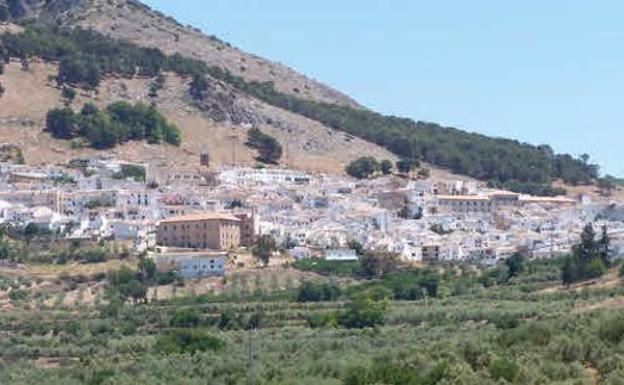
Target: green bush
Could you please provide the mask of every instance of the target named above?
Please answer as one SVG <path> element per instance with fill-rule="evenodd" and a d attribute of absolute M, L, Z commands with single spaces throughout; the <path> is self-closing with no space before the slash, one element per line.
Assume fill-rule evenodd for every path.
<path fill-rule="evenodd" d="M 381 171 L 381 165 L 374 157 L 366 156 L 357 159 L 351 162 L 346 168 L 346 172 L 351 176 L 358 179 L 366 179 L 371 177 Z"/>
<path fill-rule="evenodd" d="M 200 330 L 188 329 L 181 329 L 172 331 L 159 337 L 154 347 L 157 352 L 168 355 L 181 354 L 189 354 L 193 355 L 199 352 L 216 351 L 221 349 L 226 345 L 223 341 Z"/>
<path fill-rule="evenodd" d="M 304 282 L 298 290 L 297 297 L 297 302 L 311 302 L 330 301 L 334 301 L 338 299 L 341 294 L 341 290 L 338 286 L 324 283 L 320 284 L 316 284 L 312 282 Z"/>
<path fill-rule="evenodd" d="M 519 377 L 520 369 L 517 364 L 508 360 L 504 359 L 497 359 L 488 365 L 488 370 L 493 379 L 498 380 L 503 379 L 507 381 L 512 383 L 516 381 Z"/>
<path fill-rule="evenodd" d="M 384 299 L 380 301 L 373 299 L 370 293 L 364 293 L 359 295 L 358 295 L 348 304 L 347 309 L 337 315 L 337 323 L 341 326 L 347 328 L 368 328 L 383 325 L 386 311 L 387 309 L 387 303 Z"/>
<path fill-rule="evenodd" d="M 598 333 L 599 336 L 603 341 L 615 344 L 618 344 L 624 340 L 624 314 L 617 314 L 608 317 L 600 322 Z"/>
<path fill-rule="evenodd" d="M 199 326 L 201 323 L 201 314 L 195 309 L 181 309 L 176 311 L 170 320 L 169 325 L 173 327 L 180 328 L 190 328 Z"/>

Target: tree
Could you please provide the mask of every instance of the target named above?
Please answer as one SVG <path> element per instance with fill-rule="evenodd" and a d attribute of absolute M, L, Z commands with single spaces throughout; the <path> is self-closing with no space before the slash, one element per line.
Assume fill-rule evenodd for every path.
<path fill-rule="evenodd" d="M 198 101 L 204 101 L 204 92 L 208 89 L 209 85 L 208 81 L 204 75 L 196 74 L 198 75 L 194 75 L 192 81 L 190 85 L 190 93 L 193 98 Z"/>
<path fill-rule="evenodd" d="M 275 240 L 272 236 L 268 235 L 264 235 L 259 237 L 252 249 L 252 254 L 256 259 L 259 262 L 264 266 L 268 266 L 271 257 L 273 253 L 279 249 Z"/>
<path fill-rule="evenodd" d="M 155 262 L 152 258 L 142 257 L 140 261 L 138 266 L 139 268 L 139 272 L 141 276 L 143 281 L 146 282 L 152 281 L 155 277 L 157 272 L 157 266 Z"/>
<path fill-rule="evenodd" d="M 596 257 L 598 253 L 598 246 L 595 240 L 596 234 L 593 225 L 589 222 L 584 228 L 581 234 L 581 240 L 579 244 L 575 248 L 575 253 L 579 258 L 580 262 L 588 263 Z"/>
<path fill-rule="evenodd" d="M 30 243 L 33 239 L 39 235 L 40 231 L 39 227 L 34 223 L 30 222 L 23 230 L 23 234 L 25 239 L 27 243 Z"/>
<path fill-rule="evenodd" d="M 579 280 L 578 275 L 578 268 L 576 259 L 571 256 L 569 256 L 564 259 L 561 269 L 561 275 L 562 281 L 564 285 L 569 285 Z"/>
<path fill-rule="evenodd" d="M 364 253 L 364 248 L 362 244 L 356 240 L 352 240 L 348 242 L 348 248 L 355 250 L 357 255 L 363 255 Z"/>
<path fill-rule="evenodd" d="M 380 164 L 375 158 L 367 156 L 359 158 L 350 163 L 346 168 L 346 172 L 351 176 L 358 179 L 366 179 L 371 177 L 375 174 L 380 171 Z"/>
<path fill-rule="evenodd" d="M 76 97 L 76 92 L 73 88 L 66 86 L 64 86 L 62 90 L 62 97 L 64 100 L 65 105 L 68 106 L 73 102 Z"/>
<path fill-rule="evenodd" d="M 274 164 L 278 164 L 283 152 L 282 147 L 277 140 L 256 128 L 253 128 L 248 131 L 248 138 L 246 144 L 249 147 L 258 151 L 257 159 L 263 163 Z"/>
<path fill-rule="evenodd" d="M 384 175 L 388 175 L 392 173 L 393 169 L 393 165 L 391 161 L 386 159 L 382 161 L 381 160 L 380 167 L 381 171 Z"/>
<path fill-rule="evenodd" d="M 86 103 L 79 114 L 75 114 L 70 108 L 53 109 L 48 112 L 46 121 L 47 131 L 51 132 L 54 137 L 60 139 L 72 139 L 80 137 L 86 139 L 92 147 L 99 149 L 106 149 L 114 147 L 118 144 L 132 140 L 146 140 L 152 143 L 159 143 L 163 141 L 176 146 L 181 144 L 181 135 L 178 127 L 167 122 L 165 118 L 155 109 L 140 103 L 134 105 L 124 102 L 115 102 L 102 111 L 92 103 Z"/>
<path fill-rule="evenodd" d="M 51 132 L 52 136 L 59 139 L 72 139 L 77 136 L 78 132 L 77 131 L 76 118 L 73 111 L 68 108 L 62 108 L 60 109 L 54 109 L 49 111 L 46 118 L 46 129 Z"/>
<path fill-rule="evenodd" d="M 419 167 L 420 167 L 420 163 L 418 160 L 414 159 L 402 159 L 396 162 L 396 164 L 397 170 L 402 173 L 408 173 L 414 170 Z"/>
<path fill-rule="evenodd" d="M 155 350 L 163 354 L 171 355 L 184 354 L 188 354 L 193 355 L 199 352 L 212 351 L 217 351 L 221 349 L 225 346 L 225 342 L 201 330 L 183 329 L 177 329 L 159 337 L 155 345 Z"/>
<path fill-rule="evenodd" d="M 186 309 L 179 309 L 174 313 L 169 322 L 169 326 L 177 328 L 187 328 L 198 327 L 201 323 L 201 315 L 197 309 L 193 308 Z"/>
<path fill-rule="evenodd" d="M 601 238 L 597 241 L 598 253 L 600 258 L 605 267 L 608 268 L 612 266 L 611 253 L 612 253 L 611 246 L 610 238 L 608 233 L 608 229 L 605 224 L 602 228 Z"/>
<path fill-rule="evenodd" d="M 609 248 L 609 238 L 605 228 L 603 231 L 603 235 L 601 239 L 597 241 L 593 226 L 590 222 L 584 228 L 580 238 L 580 242 L 573 247 L 573 254 L 564 259 L 561 269 L 561 275 L 563 283 L 567 285 L 579 281 L 598 278 L 606 273 L 607 267 L 610 263 Z"/>
<path fill-rule="evenodd" d="M 423 179 L 427 179 L 430 178 L 431 174 L 431 173 L 430 169 L 426 168 L 423 168 L 418 171 L 418 177 Z"/>
<path fill-rule="evenodd" d="M 311 302 L 330 301 L 334 301 L 340 296 L 341 292 L 340 288 L 335 285 L 325 283 L 317 284 L 311 282 L 305 281 L 300 287 L 297 294 L 297 302 Z"/>
<path fill-rule="evenodd" d="M 598 179 L 596 182 L 598 189 L 599 187 L 600 193 L 604 196 L 611 196 L 616 187 L 616 185 L 615 178 L 611 176 L 606 176 L 606 177 Z"/>
<path fill-rule="evenodd" d="M 0 5 L 0 22 L 5 22 L 10 20 L 11 15 L 8 8 L 5 6 L 4 5 Z"/>
<path fill-rule="evenodd" d="M 507 267 L 507 279 L 509 280 L 513 278 L 518 276 L 523 270 L 524 272 L 525 259 L 524 255 L 520 253 L 515 253 L 504 262 Z"/>
<path fill-rule="evenodd" d="M 338 324 L 347 328 L 362 328 L 373 327 L 383 325 L 386 311 L 388 306 L 387 298 L 383 299 L 374 299 L 369 291 L 359 294 L 349 303 L 346 311 L 338 315 Z"/>
<path fill-rule="evenodd" d="M 389 253 L 377 253 L 367 252 L 361 258 L 361 262 L 362 274 L 367 277 L 377 277 L 397 271 L 399 264 L 399 260 L 397 255 Z"/>

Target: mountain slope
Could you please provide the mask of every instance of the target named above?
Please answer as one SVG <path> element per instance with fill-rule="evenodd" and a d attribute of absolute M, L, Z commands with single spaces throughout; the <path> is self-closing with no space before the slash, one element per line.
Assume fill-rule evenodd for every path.
<path fill-rule="evenodd" d="M 152 162 L 174 165 L 192 165 L 197 163 L 201 146 L 209 151 L 213 165 L 236 163 L 251 165 L 255 164 L 252 152 L 245 146 L 246 128 L 240 125 L 226 124 L 211 117 L 216 110 L 203 111 L 194 104 L 187 93 L 190 80 L 169 72 L 164 87 L 155 98 L 149 97 L 152 78 L 140 78 L 106 77 L 97 89 L 92 91 L 80 90 L 72 105 L 76 110 L 89 101 L 102 108 L 116 101 L 155 103 L 168 120 L 178 125 L 183 132 L 183 141 L 180 147 L 165 145 L 151 145 L 135 142 L 119 146 L 109 152 L 129 161 Z M 33 164 L 65 162 L 76 157 L 97 154 L 96 149 L 72 149 L 70 142 L 52 139 L 44 130 L 47 110 L 63 106 L 62 89 L 48 79 L 58 72 L 58 65 L 31 60 L 28 70 L 24 71 L 19 61 L 12 61 L 0 77 L 0 82 L 6 90 L 0 101 L 0 142 L 14 143 L 20 146 L 28 163 Z M 346 164 L 363 153 L 370 153 L 380 158 L 393 158 L 392 154 L 370 143 L 330 130 L 318 123 L 240 95 L 236 99 L 237 107 L 244 111 L 265 131 L 278 139 L 285 149 L 282 164 L 306 170 L 333 173 L 341 172 Z M 266 119 L 272 119 L 272 125 L 261 123 Z"/>
<path fill-rule="evenodd" d="M 388 152 L 360 141 L 356 137 L 373 142 L 401 157 L 420 159 L 458 173 L 489 181 L 495 186 L 512 188 L 519 191 L 552 193 L 548 186 L 553 179 L 562 179 L 570 183 L 589 183 L 597 176 L 598 168 L 583 159 L 576 159 L 566 154 L 555 154 L 549 146 L 534 146 L 516 141 L 487 137 L 433 124 L 380 115 L 360 107 L 347 97 L 282 66 L 244 53 L 215 38 L 208 37 L 132 0 L 12 0 L 13 6 L 23 4 L 10 13 L 19 20 L 34 20 L 72 28 L 28 27 L 26 34 L 4 35 L 5 55 L 15 59 L 33 57 L 59 62 L 58 83 L 99 90 L 107 79 L 121 76 L 130 79 L 142 77 L 154 78 L 167 71 L 182 77 L 181 82 L 187 89 L 177 93 L 177 101 L 197 113 L 211 124 L 238 130 L 244 135 L 246 129 L 256 126 L 276 135 L 290 154 L 320 156 L 339 170 L 344 161 L 362 155 L 389 156 Z M 228 142 L 218 142 L 217 148 L 229 147 Z M 139 100 L 157 103 L 148 96 Z M 97 32 L 89 32 L 75 27 L 89 28 Z M 361 149 L 354 143 L 363 143 Z"/>
<path fill-rule="evenodd" d="M 140 46 L 157 48 L 169 55 L 176 53 L 203 61 L 210 65 L 227 68 L 231 73 L 242 77 L 248 81 L 273 82 L 280 92 L 296 95 L 306 99 L 349 106 L 358 107 L 357 103 L 347 96 L 318 82 L 300 74 L 287 67 L 260 57 L 243 52 L 216 38 L 208 36 L 196 29 L 181 25 L 173 19 L 151 9 L 138 1 L 126 0 L 20 0 L 20 18 L 26 19 L 35 17 L 69 27 L 81 27 L 94 30 L 108 36 L 134 43 Z"/>

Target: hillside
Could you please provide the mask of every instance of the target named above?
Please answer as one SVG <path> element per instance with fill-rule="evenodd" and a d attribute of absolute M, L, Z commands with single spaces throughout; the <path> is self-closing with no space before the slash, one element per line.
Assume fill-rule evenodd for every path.
<path fill-rule="evenodd" d="M 53 75 L 59 70 L 55 64 L 34 61 L 30 63 L 28 71 L 23 71 L 20 63 L 14 61 L 5 67 L 5 71 L 0 80 L 6 90 L 0 105 L 0 141 L 18 144 L 23 150 L 27 163 L 33 164 L 65 162 L 75 157 L 98 154 L 94 149 L 72 149 L 69 142 L 56 140 L 43 131 L 47 111 L 63 105 L 60 88 L 55 84 L 48 81 L 48 77 Z M 180 148 L 163 144 L 157 146 L 134 142 L 115 148 L 111 152 L 128 161 L 146 161 L 182 165 L 196 164 L 202 145 L 208 150 L 214 165 L 230 164 L 234 155 L 237 163 L 254 165 L 253 154 L 245 145 L 246 129 L 241 126 L 218 123 L 209 118 L 210 111 L 204 112 L 195 107 L 186 95 L 189 80 L 173 74 L 168 74 L 166 85 L 155 100 L 159 110 L 182 129 L 184 139 Z M 392 154 L 370 143 L 328 130 L 318 123 L 252 100 L 242 99 L 238 102 L 244 107 L 253 107 L 255 112 L 279 122 L 287 122 L 282 129 L 266 125 L 260 126 L 280 141 L 285 147 L 284 164 L 313 171 L 340 172 L 346 163 L 363 153 L 371 153 L 381 158 L 392 158 Z M 88 101 L 102 107 L 119 100 L 134 102 L 139 101 L 149 103 L 153 100 L 148 96 L 151 79 L 145 78 L 128 79 L 112 77 L 105 79 L 96 91 L 80 91 L 73 106 L 81 106 Z"/>
<path fill-rule="evenodd" d="M 183 151 L 194 153 L 201 143 L 193 141 L 194 150 L 188 148 L 189 139 L 195 139 L 198 125 L 218 126 L 225 132 L 234 130 L 240 139 L 232 146 L 230 133 L 210 141 L 217 160 L 221 158 L 218 154 L 227 148 L 241 154 L 236 160 L 248 160 L 243 144 L 246 130 L 256 126 L 276 137 L 285 149 L 287 164 L 325 171 L 341 172 L 346 163 L 359 156 L 394 157 L 415 158 L 456 173 L 487 181 L 494 187 L 547 195 L 558 192 L 548 187 L 555 178 L 570 184 L 590 184 L 598 175 L 598 167 L 584 158 L 578 159 L 566 154 L 557 154 L 548 146 L 536 146 L 516 141 L 470 133 L 432 123 L 419 122 L 392 116 L 384 116 L 360 107 L 348 97 L 278 64 L 242 52 L 217 38 L 207 36 L 135 1 L 127 0 L 14 0 L 4 13 L 17 23 L 36 22 L 37 26 L 27 26 L 24 33 L 6 33 L 2 40 L 5 58 L 26 61 L 39 58 L 58 66 L 56 83 L 98 92 L 112 79 L 133 82 L 148 80 L 143 93 L 133 99 L 157 105 L 165 115 L 179 114 L 170 106 L 184 107 L 195 118 L 170 118 L 183 129 Z M 149 87 L 164 72 L 180 79 L 175 90 L 164 89 L 176 100 L 162 101 L 149 97 Z M 41 117 L 25 117 L 39 126 Z M 100 100 L 107 103 L 124 95 Z"/>
<path fill-rule="evenodd" d="M 173 19 L 153 10 L 137 1 L 129 0 L 20 0 L 20 19 L 38 18 L 67 26 L 91 29 L 114 38 L 132 42 L 140 46 L 157 48 L 168 54 L 178 53 L 184 56 L 201 60 L 212 65 L 226 68 L 235 75 L 241 76 L 248 81 L 273 82 L 279 91 L 299 96 L 306 99 L 317 101 L 357 107 L 357 103 L 347 96 L 316 81 L 298 73 L 289 68 L 257 56 L 246 53 L 215 37 L 210 37 L 191 27 L 181 25 Z"/>

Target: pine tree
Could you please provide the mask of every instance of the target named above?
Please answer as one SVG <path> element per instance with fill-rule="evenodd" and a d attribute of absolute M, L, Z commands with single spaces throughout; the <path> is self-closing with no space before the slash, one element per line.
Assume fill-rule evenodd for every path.
<path fill-rule="evenodd" d="M 581 235 L 580 243 L 574 246 L 572 255 L 565 259 L 564 263 L 561 269 L 561 275 L 563 283 L 567 285 L 583 280 L 598 278 L 605 274 L 609 261 L 609 239 L 606 231 L 603 227 L 603 234 L 601 239 L 597 241 L 594 226 L 590 223 L 585 226 Z"/>
<path fill-rule="evenodd" d="M 610 238 L 608 234 L 608 229 L 606 225 L 602 226 L 602 233 L 601 237 L 598 241 L 597 248 L 598 246 L 598 251 L 600 258 L 607 269 L 612 266 L 611 255 L 610 242 Z"/>
<path fill-rule="evenodd" d="M 589 263 L 598 253 L 598 246 L 595 240 L 596 234 L 593 225 L 590 223 L 585 226 L 581 235 L 581 241 L 576 250 L 580 261 L 584 263 Z"/>

